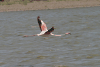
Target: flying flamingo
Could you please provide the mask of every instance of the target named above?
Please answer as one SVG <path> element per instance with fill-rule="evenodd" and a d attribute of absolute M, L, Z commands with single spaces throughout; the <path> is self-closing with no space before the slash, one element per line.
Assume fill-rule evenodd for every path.
<path fill-rule="evenodd" d="M 50 33 L 54 31 L 54 27 L 52 27 L 52 28 L 48 30 L 46 25 L 43 21 L 39 19 L 40 17 L 38 15 L 37 20 L 41 31 L 40 34 L 32 35 L 24 35 L 24 37 L 32 36 L 36 36 L 47 35 L 60 36 L 67 34 L 70 34 L 71 35 L 70 31 L 69 33 L 67 33 L 60 35 L 56 35 L 52 33 Z"/>

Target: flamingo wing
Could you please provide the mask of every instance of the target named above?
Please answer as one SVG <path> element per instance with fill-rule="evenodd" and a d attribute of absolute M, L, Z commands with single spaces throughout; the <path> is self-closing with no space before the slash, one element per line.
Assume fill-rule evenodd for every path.
<path fill-rule="evenodd" d="M 42 32 L 41 26 L 42 24 L 40 18 L 39 20 L 40 17 L 38 15 L 37 19 L 40 29 Z"/>
<path fill-rule="evenodd" d="M 38 15 L 37 20 L 41 31 L 48 31 L 47 28 L 46 24 L 41 20 L 39 19 L 40 17 Z"/>
<path fill-rule="evenodd" d="M 54 31 L 54 27 L 53 27 L 46 32 L 45 33 L 45 34 L 49 34 Z"/>

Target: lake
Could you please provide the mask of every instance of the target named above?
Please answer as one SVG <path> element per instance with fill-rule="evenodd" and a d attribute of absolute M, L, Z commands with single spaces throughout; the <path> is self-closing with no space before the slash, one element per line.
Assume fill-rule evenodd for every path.
<path fill-rule="evenodd" d="M 28 11 L 4 12 L 0 12 L 0 67 L 100 67 L 100 7 L 87 7 L 83 8 L 72 8 L 62 9 L 46 10 Z M 54 36 L 48 36 L 46 37 L 42 36 L 24 37 L 22 36 L 25 35 L 31 35 L 38 34 L 41 32 L 38 26 L 37 20 L 37 16 L 40 16 L 40 19 L 44 21 L 47 25 L 48 29 L 50 29 L 53 25 L 55 29 L 53 33 L 56 34 L 63 34 L 67 32 L 71 32 L 71 35 L 65 35 L 60 37 Z"/>

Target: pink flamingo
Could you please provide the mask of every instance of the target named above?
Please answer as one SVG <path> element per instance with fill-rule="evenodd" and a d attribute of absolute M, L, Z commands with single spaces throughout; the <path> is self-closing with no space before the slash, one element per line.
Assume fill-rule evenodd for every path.
<path fill-rule="evenodd" d="M 37 20 L 41 31 L 40 34 L 32 35 L 24 35 L 24 37 L 32 36 L 36 36 L 47 35 L 60 36 L 67 34 L 70 34 L 71 35 L 70 31 L 69 33 L 67 33 L 60 35 L 56 35 L 52 33 L 50 33 L 54 31 L 54 27 L 52 27 L 52 28 L 48 30 L 46 25 L 43 21 L 39 19 L 40 17 L 38 15 Z"/>

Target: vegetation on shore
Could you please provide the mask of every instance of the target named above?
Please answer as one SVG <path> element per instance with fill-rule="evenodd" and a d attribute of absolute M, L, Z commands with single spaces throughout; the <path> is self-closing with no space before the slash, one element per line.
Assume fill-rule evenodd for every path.
<path fill-rule="evenodd" d="M 2 2 L 0 2 L 0 5 L 7 5 L 18 4 L 27 5 L 27 3 L 31 3 L 35 1 L 39 1 L 37 2 L 42 1 L 48 2 L 53 1 L 81 1 L 79 0 L 6 0 Z"/>
<path fill-rule="evenodd" d="M 53 9 L 65 8 L 69 8 L 84 7 L 89 7 L 96 6 L 100 6 L 100 0 L 3 0 L 5 1 L 0 1 L 0 12 L 4 12 L 7 11 L 5 12 L 12 11 L 18 11 L 33 10 L 38 10 Z"/>
<path fill-rule="evenodd" d="M 0 5 L 10 5 L 15 4 L 19 4 L 28 5 L 26 4 L 34 1 L 26 0 L 6 0 L 2 2 L 0 2 Z"/>

